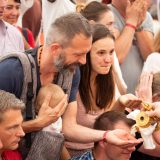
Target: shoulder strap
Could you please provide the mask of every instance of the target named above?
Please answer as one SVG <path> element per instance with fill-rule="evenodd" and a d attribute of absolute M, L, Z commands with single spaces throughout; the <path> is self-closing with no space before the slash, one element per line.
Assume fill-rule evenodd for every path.
<path fill-rule="evenodd" d="M 29 40 L 28 33 L 26 28 L 22 28 L 22 33 L 28 43 Z"/>
<path fill-rule="evenodd" d="M 30 99 L 34 104 L 34 100 L 36 96 L 37 83 L 36 68 L 35 62 L 32 56 L 24 53 L 25 52 L 18 52 L 14 53 L 11 53 L 7 55 L 0 57 L 0 62 L 1 62 L 6 59 L 11 58 L 18 58 L 20 61 L 22 65 L 24 77 L 23 82 L 22 90 L 20 99 L 26 104 L 26 108 L 28 108 L 27 103 L 27 101 Z M 36 117 L 35 116 L 35 113 L 33 109 L 35 107 L 32 107 L 32 118 Z M 33 86 L 32 84 L 33 82 Z"/>

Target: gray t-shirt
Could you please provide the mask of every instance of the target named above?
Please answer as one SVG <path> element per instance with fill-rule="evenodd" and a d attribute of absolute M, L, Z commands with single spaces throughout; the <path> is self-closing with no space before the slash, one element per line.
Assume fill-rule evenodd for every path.
<path fill-rule="evenodd" d="M 139 78 L 142 70 L 144 61 L 140 53 L 140 51 L 137 45 L 137 42 L 135 36 L 132 42 L 132 45 L 127 56 L 126 57 L 124 61 L 121 65 L 121 69 L 123 77 L 127 85 L 127 93 L 135 93 L 135 89 L 138 83 Z M 119 32 L 123 32 L 122 31 L 125 26 L 125 20 L 120 14 L 118 11 L 113 5 L 109 4 L 109 8 L 111 9 L 114 14 L 115 18 L 115 28 L 119 30 Z M 141 25 L 142 27 L 143 25 L 143 29 L 152 33 L 153 33 L 153 21 L 151 16 L 147 11 L 147 13 L 146 17 L 144 21 Z"/>

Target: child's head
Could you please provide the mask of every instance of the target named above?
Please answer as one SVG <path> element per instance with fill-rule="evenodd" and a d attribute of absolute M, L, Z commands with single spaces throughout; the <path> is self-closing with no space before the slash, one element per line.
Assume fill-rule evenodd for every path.
<path fill-rule="evenodd" d="M 59 85 L 53 84 L 49 84 L 47 85 L 43 87 L 42 86 L 38 93 L 38 95 L 36 101 L 36 106 L 35 104 L 36 110 L 36 112 L 37 114 L 42 105 L 47 94 L 49 93 L 51 94 L 51 98 L 50 103 L 49 102 L 50 107 L 54 108 L 57 104 L 61 101 L 65 94 L 61 87 L 57 86 Z"/>

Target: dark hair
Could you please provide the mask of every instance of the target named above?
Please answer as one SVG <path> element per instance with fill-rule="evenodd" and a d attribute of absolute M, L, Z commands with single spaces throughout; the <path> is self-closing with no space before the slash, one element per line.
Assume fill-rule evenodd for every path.
<path fill-rule="evenodd" d="M 22 3 L 21 2 L 20 0 L 14 0 L 14 2 L 18 3 Z"/>
<path fill-rule="evenodd" d="M 96 104 L 100 109 L 108 107 L 111 105 L 114 98 L 115 91 L 113 75 L 112 74 L 112 68 L 111 68 L 108 74 L 103 75 L 99 74 L 97 75 L 96 80 L 96 98 L 95 100 Z M 90 56 L 90 52 L 88 52 L 86 58 L 86 64 L 80 67 L 81 75 L 80 83 L 79 87 L 79 91 L 81 99 L 85 107 L 87 112 L 91 109 L 91 102 L 92 96 L 91 98 L 92 93 L 90 85 L 91 69 L 91 63 Z M 114 41 L 115 39 L 113 35 L 104 25 L 100 24 L 97 24 L 93 26 L 93 37 L 92 44 L 98 40 L 108 37 L 113 39 Z"/>
<path fill-rule="evenodd" d="M 0 90 L 0 123 L 2 122 L 4 113 L 9 110 L 19 110 L 23 111 L 25 107 L 25 105 L 22 101 L 17 98 L 16 97 L 15 95 L 10 93 L 3 90 Z"/>
<path fill-rule="evenodd" d="M 109 7 L 105 4 L 95 1 L 94 1 L 90 3 L 83 9 L 82 9 L 80 13 L 86 18 L 89 20 L 100 21 L 98 20 L 102 17 L 100 16 L 104 16 L 101 14 L 104 14 L 106 12 L 110 11 Z"/>
<path fill-rule="evenodd" d="M 124 113 L 116 111 L 110 111 L 106 112 L 100 115 L 96 120 L 94 124 L 94 129 L 99 130 L 112 130 L 116 129 L 114 127 L 117 122 L 122 121 L 129 127 L 132 127 L 135 123 L 135 121 L 131 119 L 128 119 Z"/>

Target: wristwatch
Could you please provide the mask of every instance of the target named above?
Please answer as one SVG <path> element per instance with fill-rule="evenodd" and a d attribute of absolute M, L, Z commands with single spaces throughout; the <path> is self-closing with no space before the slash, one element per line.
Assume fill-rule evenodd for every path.
<path fill-rule="evenodd" d="M 140 27 L 136 28 L 135 32 L 140 32 L 144 29 L 143 26 L 138 26 Z"/>

